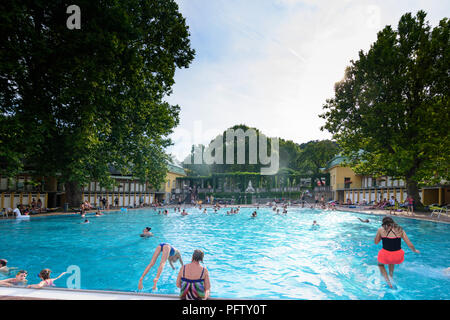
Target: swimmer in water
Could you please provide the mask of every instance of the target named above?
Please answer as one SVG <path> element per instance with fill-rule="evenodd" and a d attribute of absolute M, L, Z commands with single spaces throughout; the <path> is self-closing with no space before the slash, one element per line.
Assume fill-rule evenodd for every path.
<path fill-rule="evenodd" d="M 54 278 L 50 278 L 51 270 L 49 269 L 42 269 L 38 276 L 42 280 L 39 284 L 29 285 L 28 288 L 39 288 L 51 286 L 54 286 L 54 282 L 68 272 L 65 272 L 61 273 L 58 277 Z"/>
<path fill-rule="evenodd" d="M 0 273 L 7 274 L 8 274 L 12 271 L 17 269 L 19 268 L 13 267 L 8 267 L 7 265 L 8 261 L 5 259 L 0 259 Z"/>
<path fill-rule="evenodd" d="M 369 219 L 366 219 L 364 220 L 360 218 L 358 218 L 361 222 L 368 223 L 370 222 Z"/>
<path fill-rule="evenodd" d="M 105 214 L 103 214 L 98 210 L 95 215 L 96 216 L 101 216 Z"/>
<path fill-rule="evenodd" d="M 86 220 L 82 223 L 84 224 L 86 224 L 90 223 L 88 219 L 84 219 Z"/>
<path fill-rule="evenodd" d="M 160 264 L 157 271 L 157 274 L 153 281 L 154 284 L 152 290 L 157 290 L 157 283 L 167 260 L 170 264 L 173 270 L 174 268 L 173 263 L 179 260 L 181 265 L 183 265 L 183 263 L 180 252 L 174 247 L 167 243 L 160 243 L 155 250 L 150 262 L 144 271 L 140 279 L 139 278 L 138 290 L 142 290 L 143 286 L 142 281 L 143 283 L 144 278 L 149 271 L 155 263 L 160 253 L 162 253 Z"/>
<path fill-rule="evenodd" d="M 251 217 L 253 218 L 257 216 L 257 212 L 255 211 L 253 212 Z"/>
<path fill-rule="evenodd" d="M 22 284 L 22 285 L 26 285 L 27 281 L 26 276 L 27 278 L 27 271 L 23 270 L 19 270 L 21 271 L 18 271 L 15 278 L 11 278 L 3 280 L 0 280 L 0 286 L 7 286 L 9 287 Z"/>
<path fill-rule="evenodd" d="M 152 229 L 150 227 L 146 227 L 143 231 L 141 235 L 139 236 L 144 237 L 149 237 L 153 236 L 153 233 L 149 231 Z"/>

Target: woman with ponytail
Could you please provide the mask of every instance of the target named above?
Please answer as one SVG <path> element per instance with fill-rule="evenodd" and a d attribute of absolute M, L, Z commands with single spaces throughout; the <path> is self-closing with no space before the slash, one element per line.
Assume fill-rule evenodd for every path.
<path fill-rule="evenodd" d="M 381 273 L 391 289 L 393 287 L 389 278 L 393 279 L 394 268 L 396 264 L 401 264 L 404 260 L 404 252 L 401 248 L 401 240 L 402 238 L 411 250 L 416 253 L 420 253 L 420 251 L 416 250 L 403 229 L 397 224 L 394 221 L 391 217 L 385 217 L 382 221 L 382 225 L 378 230 L 375 239 L 375 244 L 378 244 L 381 240 L 383 246 L 378 255 L 378 264 Z M 389 268 L 389 277 L 385 268 L 385 264 L 387 264 Z"/>

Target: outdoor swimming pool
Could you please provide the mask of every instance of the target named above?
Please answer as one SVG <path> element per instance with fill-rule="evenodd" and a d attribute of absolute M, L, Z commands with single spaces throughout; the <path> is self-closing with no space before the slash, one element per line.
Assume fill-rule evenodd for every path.
<path fill-rule="evenodd" d="M 127 212 L 110 212 L 98 218 L 88 213 L 90 224 L 80 224 L 85 220 L 76 215 L 45 217 L 36 217 L 28 221 L 0 220 L 0 258 L 8 259 L 8 265 L 27 270 L 29 283 L 39 283 L 37 275 L 42 268 L 51 268 L 55 277 L 72 265 L 79 266 L 81 273 L 81 289 L 131 291 L 136 292 L 139 279 L 150 260 L 157 245 L 162 242 L 168 242 L 179 250 L 185 263 L 190 262 L 193 250 L 199 248 L 205 251 L 204 263 L 209 269 L 211 280 L 211 296 L 216 298 L 273 299 L 316 299 L 320 300 L 361 299 L 369 300 L 376 299 L 450 299 L 450 276 L 443 273 L 444 269 L 450 267 L 450 225 L 446 224 L 393 217 L 405 230 L 413 243 L 422 254 L 415 254 L 402 242 L 405 253 L 405 262 L 396 268 L 394 276 L 396 288 L 390 290 L 380 275 L 377 265 L 377 254 L 382 244 L 375 245 L 373 239 L 383 217 L 337 211 L 324 211 L 313 209 L 290 208 L 287 215 L 277 215 L 269 208 L 259 208 L 257 218 L 249 217 L 255 208 L 242 208 L 239 214 L 227 216 L 225 208 L 215 214 L 211 208 L 206 215 L 201 210 L 188 208 L 189 216 L 182 216 L 170 208 L 168 217 L 151 210 L 132 210 Z M 153 281 L 161 257 L 145 278 L 143 292 L 163 294 L 179 294 L 175 284 L 180 265 L 177 261 L 174 271 L 167 262 L 158 283 L 158 290 L 152 292 Z M 155 236 L 147 239 L 139 236 L 145 226 L 150 226 Z M 55 282 L 56 286 L 66 288 L 67 275 Z M 310 227 L 314 219 L 320 226 L 316 231 Z M 356 218 L 370 219 L 370 223 L 362 223 Z M 7 277 L 0 274 L 0 280 Z"/>

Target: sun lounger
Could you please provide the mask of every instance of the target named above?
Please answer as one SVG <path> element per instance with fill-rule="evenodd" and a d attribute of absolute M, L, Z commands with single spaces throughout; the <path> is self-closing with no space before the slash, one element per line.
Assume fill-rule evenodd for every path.
<path fill-rule="evenodd" d="M 430 216 L 432 218 L 435 213 L 437 216 L 438 221 L 439 219 L 441 214 L 447 215 L 448 216 L 449 211 L 449 207 L 448 205 L 440 207 L 436 205 L 431 205 L 430 204 L 429 209 L 433 211 L 432 212 Z"/>

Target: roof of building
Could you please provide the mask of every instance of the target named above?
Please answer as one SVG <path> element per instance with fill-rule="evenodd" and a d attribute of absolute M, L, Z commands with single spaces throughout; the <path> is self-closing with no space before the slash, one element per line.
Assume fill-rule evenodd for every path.
<path fill-rule="evenodd" d="M 172 157 L 171 159 L 171 163 L 168 163 L 168 168 L 169 172 L 178 174 L 182 175 L 186 175 L 185 171 L 182 165 L 176 158 Z"/>
<path fill-rule="evenodd" d="M 341 164 L 341 163 L 347 158 L 338 153 L 333 159 L 329 161 L 325 168 L 325 170 L 328 170 L 332 168 Z"/>
<path fill-rule="evenodd" d="M 186 175 L 185 171 L 182 165 L 178 160 L 173 157 L 172 157 L 167 164 L 167 168 L 169 172 L 182 175 Z M 122 175 L 122 173 L 113 166 L 111 165 L 109 165 L 109 170 L 112 175 Z M 132 176 L 132 174 L 129 175 Z"/>

